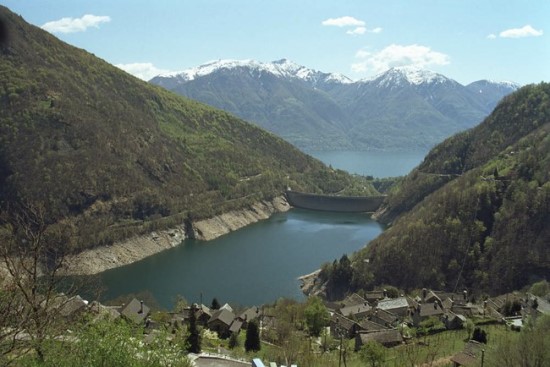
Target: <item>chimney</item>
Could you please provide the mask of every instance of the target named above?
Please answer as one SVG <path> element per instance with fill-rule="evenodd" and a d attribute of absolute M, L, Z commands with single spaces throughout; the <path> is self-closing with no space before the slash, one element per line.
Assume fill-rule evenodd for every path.
<path fill-rule="evenodd" d="M 139 313 L 143 313 L 144 311 L 143 307 L 144 303 L 142 299 L 140 302 L 140 308 Z"/>
<path fill-rule="evenodd" d="M 463 293 L 463 298 L 465 302 L 467 300 L 467 296 L 468 294 L 467 290 L 464 290 Z"/>

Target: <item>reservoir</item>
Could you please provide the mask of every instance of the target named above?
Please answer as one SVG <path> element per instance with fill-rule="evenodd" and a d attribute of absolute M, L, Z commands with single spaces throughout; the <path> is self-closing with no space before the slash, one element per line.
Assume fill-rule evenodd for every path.
<path fill-rule="evenodd" d="M 101 299 L 108 300 L 125 294 L 136 293 L 146 290 L 165 308 L 172 309 L 178 295 L 184 297 L 189 303 L 203 301 L 207 306 L 215 296 L 222 304 L 228 302 L 235 305 L 259 305 L 273 302 L 282 297 L 300 300 L 305 299 L 300 289 L 298 277 L 316 270 L 324 263 L 338 259 L 344 254 L 350 254 L 360 249 L 383 231 L 383 227 L 366 214 L 348 213 L 330 213 L 293 209 L 286 213 L 279 213 L 268 219 L 210 241 L 185 240 L 181 245 L 130 265 L 104 272 L 100 276 L 104 290 Z M 424 153 L 334 152 L 319 152 L 317 157 L 336 168 L 345 169 L 353 173 L 383 177 L 404 175 L 424 158 Z"/>

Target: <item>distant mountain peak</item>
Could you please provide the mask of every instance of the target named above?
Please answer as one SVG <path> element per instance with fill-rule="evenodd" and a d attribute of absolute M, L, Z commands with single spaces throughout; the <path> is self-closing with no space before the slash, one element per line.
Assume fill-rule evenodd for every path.
<path fill-rule="evenodd" d="M 451 82 L 457 83 L 453 80 L 448 78 L 441 74 L 414 66 L 402 66 L 400 67 L 394 67 L 382 73 L 375 76 L 366 82 L 371 82 L 381 87 L 401 86 L 407 83 L 411 85 L 433 84 Z"/>
<path fill-rule="evenodd" d="M 347 84 L 353 83 L 353 81 L 345 76 L 340 74 L 321 72 L 298 64 L 288 59 L 285 58 L 266 63 L 248 59 L 242 60 L 222 59 L 208 62 L 199 66 L 182 71 L 163 74 L 157 76 L 163 78 L 173 78 L 182 82 L 190 81 L 200 77 L 208 75 L 221 70 L 227 70 L 239 68 L 247 68 L 261 72 L 266 72 L 279 77 L 294 78 L 300 79 L 315 84 L 319 82 L 329 82 Z"/>

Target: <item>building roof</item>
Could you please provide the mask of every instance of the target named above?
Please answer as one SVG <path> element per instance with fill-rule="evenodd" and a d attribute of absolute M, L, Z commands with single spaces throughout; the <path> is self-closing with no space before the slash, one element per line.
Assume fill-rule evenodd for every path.
<path fill-rule="evenodd" d="M 359 304 L 362 304 L 367 303 L 367 300 L 360 296 L 356 293 L 353 293 L 344 299 L 341 303 L 343 308 Z"/>
<path fill-rule="evenodd" d="M 142 302 L 138 301 L 137 299 L 133 298 L 131 302 L 122 309 L 121 314 L 123 316 L 135 323 L 138 324 L 144 321 L 144 320 L 148 315 L 151 309 Z M 142 304 L 144 305 L 142 309 Z"/>
<path fill-rule="evenodd" d="M 363 320 L 358 323 L 361 330 L 368 331 L 368 332 L 377 331 L 388 329 L 387 327 L 378 323 L 365 319 L 366 320 Z"/>
<path fill-rule="evenodd" d="M 240 319 L 236 318 L 237 319 L 234 319 L 229 328 L 229 331 L 232 333 L 237 333 L 241 330 L 243 323 L 244 322 Z"/>
<path fill-rule="evenodd" d="M 439 305 L 435 302 L 433 303 L 425 303 L 420 305 L 419 307 L 419 311 L 420 317 L 427 317 L 436 316 L 444 314 L 444 309 Z"/>
<path fill-rule="evenodd" d="M 382 291 L 367 291 L 369 292 L 365 292 L 365 297 L 364 297 L 368 302 L 372 302 L 384 299 L 384 292 Z"/>
<path fill-rule="evenodd" d="M 235 315 L 230 311 L 226 309 L 219 309 L 214 312 L 211 317 L 208 321 L 208 325 L 209 324 L 217 320 L 221 321 L 223 323 L 229 327 L 235 318 Z"/>
<path fill-rule="evenodd" d="M 363 345 L 371 341 L 375 341 L 383 345 L 387 345 L 398 344 L 404 341 L 401 334 L 398 329 L 388 329 L 390 330 L 376 331 L 377 332 L 359 333 L 358 335 Z"/>
<path fill-rule="evenodd" d="M 409 303 L 405 297 L 397 297 L 399 298 L 389 299 L 391 298 L 384 299 L 378 302 L 377 307 L 379 309 L 386 310 L 390 311 L 394 309 L 407 308 L 409 307 Z"/>
<path fill-rule="evenodd" d="M 232 307 L 227 303 L 224 304 L 224 305 L 220 307 L 220 310 L 223 309 L 227 310 L 233 313 L 234 311 Z"/>
<path fill-rule="evenodd" d="M 374 313 L 372 316 L 377 318 L 388 324 L 391 324 L 398 320 L 398 316 L 390 312 L 385 310 L 375 309 Z"/>
<path fill-rule="evenodd" d="M 355 315 L 362 314 L 369 312 L 372 308 L 369 306 L 367 302 L 365 302 L 365 303 L 352 305 L 344 308 L 340 309 L 340 313 L 345 316 Z"/>
<path fill-rule="evenodd" d="M 260 315 L 260 309 L 256 306 L 252 306 L 254 307 L 249 308 L 237 316 L 242 320 L 245 321 L 250 321 L 255 319 L 259 317 Z"/>
<path fill-rule="evenodd" d="M 335 330 L 337 328 L 346 330 L 347 332 L 351 331 L 356 324 L 356 322 L 346 317 L 336 313 L 333 313 L 331 317 L 331 326 L 334 326 Z"/>

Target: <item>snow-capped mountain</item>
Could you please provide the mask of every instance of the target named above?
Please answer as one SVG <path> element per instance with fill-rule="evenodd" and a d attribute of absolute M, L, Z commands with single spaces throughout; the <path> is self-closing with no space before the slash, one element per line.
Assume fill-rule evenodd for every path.
<path fill-rule="evenodd" d="M 381 73 L 370 79 L 364 80 L 362 82 L 371 84 L 381 88 L 386 88 L 390 87 L 392 88 L 401 87 L 407 85 L 417 85 L 452 83 L 457 83 L 457 82 L 440 74 L 427 70 L 411 66 L 406 66 L 404 67 L 394 67 L 385 72 Z"/>
<path fill-rule="evenodd" d="M 231 60 L 227 59 L 208 62 L 202 65 L 179 72 L 174 72 L 160 75 L 155 78 L 175 78 L 180 82 L 186 82 L 215 73 L 240 69 L 245 69 L 252 73 L 268 73 L 281 78 L 293 78 L 302 80 L 310 83 L 315 86 L 318 83 L 332 82 L 346 84 L 353 83 L 352 80 L 341 74 L 325 73 L 308 68 L 295 63 L 287 59 L 282 59 L 269 63 L 265 63 L 253 60 Z"/>
<path fill-rule="evenodd" d="M 275 133 L 304 150 L 331 149 L 392 149 L 429 148 L 454 133 L 476 125 L 489 114 L 500 98 L 518 88 L 515 84 L 481 81 L 465 86 L 450 78 L 435 72 L 413 67 L 396 67 L 367 80 L 354 81 L 342 75 L 317 71 L 284 59 L 266 63 L 250 60 L 220 60 L 211 62 L 180 72 L 157 76 L 149 81 L 183 95 L 225 110 Z"/>

